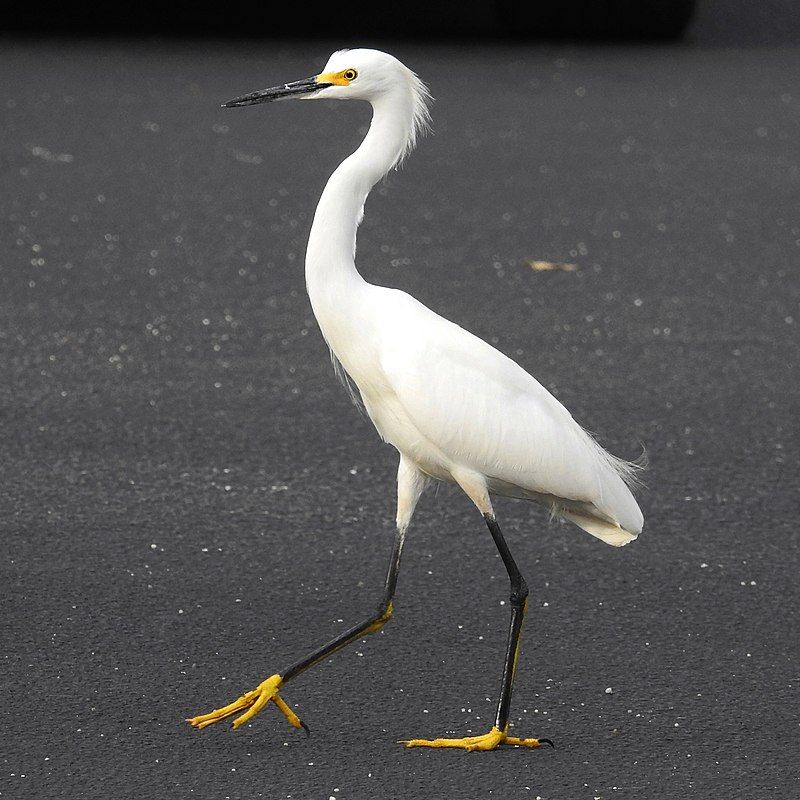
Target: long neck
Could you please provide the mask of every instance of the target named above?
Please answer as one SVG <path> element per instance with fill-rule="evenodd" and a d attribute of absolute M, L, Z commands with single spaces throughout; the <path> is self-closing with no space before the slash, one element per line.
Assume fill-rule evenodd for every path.
<path fill-rule="evenodd" d="M 395 91 L 385 95 L 373 102 L 373 116 L 369 131 L 358 149 L 341 163 L 331 176 L 322 194 L 316 210 L 310 234 L 306 258 L 306 280 L 308 292 L 324 334 L 323 320 L 319 317 L 327 301 L 340 304 L 359 286 L 365 283 L 357 271 L 354 262 L 357 228 L 363 215 L 363 206 L 371 189 L 397 161 L 406 145 L 413 122 L 413 110 L 411 93 L 399 85 Z"/>

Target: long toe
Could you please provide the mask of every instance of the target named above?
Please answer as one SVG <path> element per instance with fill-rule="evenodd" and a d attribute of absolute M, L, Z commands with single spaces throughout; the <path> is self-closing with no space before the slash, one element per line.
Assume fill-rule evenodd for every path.
<path fill-rule="evenodd" d="M 553 743 L 548 739 L 510 737 L 494 726 L 488 733 L 478 736 L 458 738 L 416 739 L 406 740 L 401 742 L 407 747 L 454 748 L 470 751 L 489 751 L 505 745 L 530 748 L 537 748 L 546 743 L 552 747 Z"/>
<path fill-rule="evenodd" d="M 199 715 L 186 720 L 189 724 L 198 729 L 202 729 L 237 713 L 241 710 L 250 706 L 256 696 L 255 691 L 243 695 L 234 702 L 205 714 Z"/>
<path fill-rule="evenodd" d="M 202 729 L 242 711 L 245 712 L 234 720 L 233 727 L 235 729 L 246 723 L 262 710 L 272 699 L 293 727 L 303 727 L 302 723 L 297 716 L 278 695 L 278 690 L 283 681 L 280 675 L 275 674 L 265 680 L 255 689 L 243 695 L 233 702 L 209 713 L 186 719 L 195 728 Z"/>
<path fill-rule="evenodd" d="M 431 740 L 421 739 L 413 739 L 402 742 L 407 747 L 453 748 L 470 751 L 495 749 L 504 739 L 504 735 L 498 728 L 492 728 L 488 733 L 478 736 L 458 738 L 439 738 Z"/>

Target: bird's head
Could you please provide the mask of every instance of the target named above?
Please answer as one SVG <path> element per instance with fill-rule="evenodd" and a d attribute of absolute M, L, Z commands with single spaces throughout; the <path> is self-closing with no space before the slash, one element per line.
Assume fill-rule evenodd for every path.
<path fill-rule="evenodd" d="M 399 164 L 415 145 L 418 135 L 429 128 L 430 118 L 428 107 L 430 95 L 426 87 L 414 73 L 393 56 L 380 51 L 369 49 L 339 50 L 332 54 L 322 72 L 311 77 L 244 95 L 224 103 L 222 107 L 236 107 L 293 98 L 306 99 L 365 100 L 377 108 L 379 104 L 394 111 L 393 118 L 397 121 L 398 141 L 393 164 Z"/>
<path fill-rule="evenodd" d="M 293 98 L 308 99 L 366 100 L 373 103 L 382 97 L 402 89 L 409 89 L 424 101 L 428 98 L 427 91 L 417 76 L 392 55 L 373 49 L 339 50 L 332 54 L 321 72 L 311 77 L 244 95 L 224 103 L 222 107 L 236 107 Z"/>

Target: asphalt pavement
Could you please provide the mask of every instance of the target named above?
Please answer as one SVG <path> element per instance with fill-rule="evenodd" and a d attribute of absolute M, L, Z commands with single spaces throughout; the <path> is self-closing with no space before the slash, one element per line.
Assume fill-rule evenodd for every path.
<path fill-rule="evenodd" d="M 313 74 L 340 43 L 5 42 L 0 55 L 0 337 L 1 611 L 0 796 L 10 798 L 473 799 L 797 798 L 800 794 L 797 470 L 800 213 L 800 49 L 702 50 L 685 47 L 387 46 L 431 84 L 435 134 L 371 196 L 360 235 L 358 263 L 369 280 L 401 288 L 490 341 L 538 377 L 613 453 L 634 459 L 646 447 L 645 530 L 637 542 L 618 551 L 522 502 L 498 501 L 497 513 L 532 592 L 512 711 L 514 734 L 553 738 L 557 749 L 479 753 L 403 749 L 400 738 L 481 733 L 491 725 L 507 625 L 507 578 L 480 517 L 466 498 L 446 486 L 423 497 L 409 538 L 391 624 L 288 684 L 283 694 L 313 730 L 305 739 L 271 707 L 235 734 L 226 725 L 197 733 L 182 720 L 228 701 L 374 609 L 392 544 L 395 457 L 337 383 L 303 288 L 303 254 L 313 207 L 330 172 L 363 135 L 370 111 L 355 104 L 302 103 L 228 110 L 218 104 L 239 94 Z M 536 260 L 575 263 L 574 271 L 536 271 Z"/>

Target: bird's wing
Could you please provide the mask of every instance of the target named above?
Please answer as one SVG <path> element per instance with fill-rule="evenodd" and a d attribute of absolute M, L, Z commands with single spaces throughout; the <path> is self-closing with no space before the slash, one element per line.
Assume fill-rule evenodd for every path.
<path fill-rule="evenodd" d="M 392 304 L 391 337 L 382 343 L 381 365 L 388 383 L 405 413 L 424 437 L 455 463 L 483 474 L 492 482 L 520 488 L 525 492 L 572 500 L 594 507 L 600 515 L 636 533 L 641 529 L 641 513 L 621 477 L 617 460 L 608 454 L 575 422 L 566 408 L 524 369 L 484 341 L 438 315 L 403 292 Z"/>

